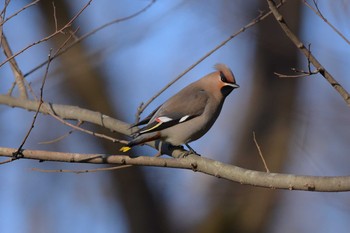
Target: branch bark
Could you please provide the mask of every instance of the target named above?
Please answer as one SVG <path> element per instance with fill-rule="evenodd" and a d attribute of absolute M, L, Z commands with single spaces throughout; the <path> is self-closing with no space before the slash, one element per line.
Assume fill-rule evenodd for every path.
<path fill-rule="evenodd" d="M 171 156 L 175 158 L 162 158 L 142 156 L 134 158 L 124 155 L 86 154 L 55 152 L 36 150 L 27 150 L 25 149 L 21 151 L 20 158 L 32 159 L 42 161 L 51 161 L 81 163 L 112 164 L 150 166 L 176 168 L 186 169 L 196 171 L 213 176 L 244 184 L 274 189 L 282 189 L 312 191 L 327 192 L 331 192 L 350 191 L 350 176 L 338 176 L 334 177 L 326 176 L 302 176 L 290 174 L 272 173 L 250 170 L 242 168 L 203 157 L 200 157 L 192 154 L 185 158 L 179 158 L 183 152 L 181 149 L 170 150 L 164 145 L 158 142 L 152 142 L 147 144 L 155 148 L 161 147 L 163 153 Z M 48 114 L 48 109 L 62 118 L 67 119 L 86 121 L 111 129 L 129 136 L 131 132 L 127 123 L 114 119 L 103 114 L 74 106 L 43 103 L 48 108 L 41 108 L 40 112 L 44 114 Z M 38 101 L 20 99 L 4 95 L 0 95 L 0 103 L 14 107 L 18 107 L 32 111 L 37 111 Z M 0 148 L 0 156 L 6 157 L 10 157 L 18 150 L 14 148 Z"/>
<path fill-rule="evenodd" d="M 310 50 L 308 50 L 302 42 L 292 31 L 287 24 L 283 16 L 279 11 L 277 8 L 276 3 L 272 0 L 267 0 L 269 7 L 280 26 L 287 36 L 294 44 L 305 56 L 319 72 L 331 85 L 341 96 L 345 101 L 350 108 L 350 96 L 349 94 L 340 84 L 322 65 L 312 54 Z"/>
<path fill-rule="evenodd" d="M 187 169 L 224 179 L 250 185 L 274 189 L 302 190 L 307 191 L 332 192 L 350 191 L 350 176 L 339 176 L 335 177 L 323 176 L 318 177 L 314 176 L 301 176 L 289 174 L 271 173 L 250 170 L 202 157 L 195 155 L 190 155 L 185 158 L 163 158 L 143 156 L 135 157 L 134 158 L 124 155 L 87 154 L 55 152 L 36 150 L 22 150 L 22 158 L 31 159 L 42 161 L 54 161 L 59 162 L 82 163 L 105 164 L 135 165 Z M 14 148 L 0 148 L 0 155 L 10 157 L 18 150 Z"/>

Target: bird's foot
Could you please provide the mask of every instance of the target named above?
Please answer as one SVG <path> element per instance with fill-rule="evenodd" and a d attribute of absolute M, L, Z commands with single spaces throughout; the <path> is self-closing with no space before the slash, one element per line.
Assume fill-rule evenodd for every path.
<path fill-rule="evenodd" d="M 189 146 L 190 145 L 186 143 L 185 145 L 187 146 L 190 152 L 190 154 L 194 154 L 200 156 L 202 156 L 196 152 L 193 148 Z"/>
<path fill-rule="evenodd" d="M 168 150 L 173 150 L 177 149 L 181 150 L 185 150 L 183 146 L 182 145 L 176 146 L 173 145 L 169 143 L 168 146 Z"/>
<path fill-rule="evenodd" d="M 187 144 L 184 144 L 188 147 L 189 151 L 185 150 L 184 146 L 181 145 L 177 146 L 176 146 L 169 144 L 168 147 L 169 150 L 172 150 L 177 149 L 182 151 L 181 156 L 180 154 L 179 158 L 184 158 L 191 154 L 194 154 L 200 156 L 200 154 L 199 154 L 195 151 Z"/>
<path fill-rule="evenodd" d="M 124 152 L 124 153 L 130 150 L 132 148 L 128 146 L 123 146 L 123 147 L 119 149 L 119 151 Z"/>

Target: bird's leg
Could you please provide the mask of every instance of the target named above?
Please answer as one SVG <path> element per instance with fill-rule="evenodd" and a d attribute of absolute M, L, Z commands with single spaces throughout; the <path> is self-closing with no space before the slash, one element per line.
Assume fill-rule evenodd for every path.
<path fill-rule="evenodd" d="M 185 145 L 188 147 L 189 151 L 185 150 L 183 146 L 182 145 L 176 146 L 175 146 L 171 144 L 168 145 L 168 148 L 169 150 L 176 149 L 182 150 L 183 152 L 180 157 L 182 158 L 186 157 L 190 154 L 195 154 L 199 156 L 200 156 L 197 152 L 186 143 Z"/>
<path fill-rule="evenodd" d="M 168 145 L 168 149 L 169 151 L 177 149 L 183 151 L 183 153 L 181 153 L 181 155 L 177 158 L 183 158 L 187 156 L 187 155 L 191 153 L 191 152 L 188 151 L 184 149 L 185 148 L 181 145 L 177 146 L 175 146 L 169 143 Z"/>
<path fill-rule="evenodd" d="M 168 149 L 170 150 L 177 149 L 184 150 L 184 147 L 182 145 L 176 146 L 173 145 L 169 143 L 168 145 Z"/>
<path fill-rule="evenodd" d="M 199 156 L 201 155 L 199 154 L 191 147 L 190 147 L 188 143 L 184 144 L 187 146 L 191 153 L 195 154 Z"/>

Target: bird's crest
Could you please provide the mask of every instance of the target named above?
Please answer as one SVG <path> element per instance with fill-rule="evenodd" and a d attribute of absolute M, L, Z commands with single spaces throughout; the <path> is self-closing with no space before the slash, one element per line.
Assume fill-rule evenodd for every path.
<path fill-rule="evenodd" d="M 232 72 L 225 64 L 219 63 L 214 66 L 216 70 L 223 73 L 226 78 L 230 83 L 234 83 L 235 85 L 236 81 L 235 78 Z"/>

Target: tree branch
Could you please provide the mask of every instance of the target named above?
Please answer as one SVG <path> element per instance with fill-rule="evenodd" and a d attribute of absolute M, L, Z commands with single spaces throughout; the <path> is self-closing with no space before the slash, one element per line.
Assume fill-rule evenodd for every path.
<path fill-rule="evenodd" d="M 25 99 L 28 98 L 27 91 L 25 87 L 24 81 L 24 77 L 22 72 L 19 67 L 13 55 L 12 51 L 3 31 L 3 27 L 1 24 L 0 27 L 1 46 L 3 49 L 4 53 L 7 58 L 13 57 L 13 58 L 9 60 L 12 71 L 14 74 L 16 84 L 17 84 L 20 95 L 20 97 Z M 0 20 L 2 23 L 3 19 L 2 16 L 0 16 Z"/>
<path fill-rule="evenodd" d="M 332 177 L 326 176 L 319 177 L 313 176 L 303 176 L 255 171 L 242 168 L 195 155 L 190 155 L 185 158 L 162 158 L 143 156 L 133 158 L 128 156 L 122 155 L 90 154 L 69 153 L 34 150 L 23 150 L 22 154 L 23 158 L 44 161 L 52 161 L 76 163 L 111 164 L 148 166 L 185 169 L 203 173 L 209 175 L 244 184 L 274 189 L 302 190 L 307 191 L 332 192 L 350 191 L 350 176 L 345 176 Z M 13 148 L 0 148 L 0 156 L 6 156 L 10 157 L 17 150 Z"/>
<path fill-rule="evenodd" d="M 269 7 L 280 26 L 287 36 L 295 45 L 305 56 L 319 72 L 331 85 L 342 97 L 344 99 L 348 106 L 350 106 L 350 96 L 349 94 L 322 65 L 312 54 L 310 50 L 308 50 L 298 37 L 293 33 L 287 24 L 281 13 L 278 10 L 274 1 L 272 0 L 267 0 Z"/>
<path fill-rule="evenodd" d="M 66 52 L 73 47 L 82 41 L 91 36 L 99 31 L 112 25 L 115 24 L 131 19 L 139 15 L 149 9 L 156 1 L 157 0 L 152 0 L 150 3 L 140 10 L 128 16 L 122 18 L 118 18 L 111 21 L 98 27 L 91 31 L 85 34 L 78 38 L 73 42 L 56 54 L 50 59 L 55 59 Z M 43 67 L 45 64 L 46 66 L 47 61 L 44 61 L 44 62 L 40 64 L 28 72 L 24 74 L 24 77 L 26 77 Z"/>
<path fill-rule="evenodd" d="M 32 6 L 37 4 L 40 0 L 36 0 L 26 5 L 16 12 L 14 13 L 10 16 L 5 19 L 1 22 L 0 21 L 0 26 L 2 26 L 4 24 L 12 18 L 16 16 L 23 11 Z M 6 5 L 4 9 L 8 6 Z M 9 4 L 9 1 L 8 2 Z M 2 12 L 1 13 L 2 15 Z"/>
<path fill-rule="evenodd" d="M 18 52 L 9 57 L 0 64 L 0 67 L 12 59 L 25 51 L 30 48 L 36 45 L 51 39 L 52 38 L 57 35 L 64 32 L 67 28 L 71 27 L 73 23 L 83 12 L 87 7 L 91 4 L 92 0 L 89 0 L 82 8 L 78 13 L 74 15 L 74 16 L 70 21 L 57 31 L 46 37 L 27 46 Z M 52 58 L 51 59 L 52 61 Z M 46 65 L 46 62 L 45 63 Z"/>
<path fill-rule="evenodd" d="M 289 174 L 271 173 L 250 170 L 191 154 L 185 158 L 180 158 L 184 151 L 180 149 L 169 149 L 166 144 L 159 142 L 146 143 L 153 147 L 161 150 L 163 154 L 170 155 L 175 158 L 165 158 L 141 156 L 134 158 L 124 155 L 88 154 L 55 152 L 36 150 L 28 150 L 24 149 L 21 151 L 20 158 L 32 159 L 42 161 L 72 162 L 77 163 L 112 164 L 150 166 L 176 168 L 186 169 L 196 171 L 213 176 L 244 184 L 274 189 L 282 189 L 312 191 L 329 192 L 350 191 L 350 176 L 340 176 L 334 177 L 324 176 L 320 177 L 314 176 L 301 176 Z M 126 135 L 130 135 L 131 131 L 128 124 L 97 112 L 73 106 L 52 104 L 44 102 L 39 111 L 44 114 L 52 113 L 64 119 L 80 120 L 90 122 L 118 132 Z M 0 95 L 0 103 L 14 107 L 18 107 L 32 111 L 37 111 L 38 101 L 25 100 L 4 95 Z M 0 148 L 0 156 L 10 157 L 18 150 L 13 148 Z"/>
<path fill-rule="evenodd" d="M 307 1 L 308 0 L 303 0 L 304 4 L 308 7 L 317 15 L 330 27 L 331 27 L 333 31 L 341 37 L 344 41 L 350 45 L 350 41 L 332 24 L 324 17 L 319 8 L 316 0 L 312 0 L 316 8 L 316 9 L 311 6 Z"/>

